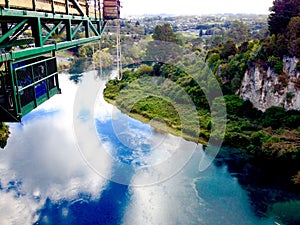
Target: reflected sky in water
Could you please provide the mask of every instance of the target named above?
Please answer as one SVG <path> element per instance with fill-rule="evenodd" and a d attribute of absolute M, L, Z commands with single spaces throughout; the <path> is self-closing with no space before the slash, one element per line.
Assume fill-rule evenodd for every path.
<path fill-rule="evenodd" d="M 276 220 L 271 216 L 262 218 L 256 217 L 248 197 L 248 193 L 241 187 L 237 179 L 228 172 L 226 165 L 218 167 L 212 165 L 203 172 L 199 172 L 199 162 L 205 155 L 200 147 L 195 144 L 167 134 L 158 134 L 148 125 L 143 124 L 122 114 L 115 108 L 104 101 L 100 90 L 97 96 L 96 104 L 93 113 L 80 104 L 79 125 L 75 125 L 73 120 L 75 96 L 81 83 L 76 84 L 69 80 L 70 74 L 60 74 L 60 81 L 63 94 L 57 95 L 23 118 L 23 124 L 9 124 L 11 132 L 7 147 L 0 154 L 0 224 L 154 224 L 275 224 Z M 164 169 L 174 168 L 175 172 L 162 181 L 152 185 L 144 186 L 131 186 L 161 176 L 165 176 Z M 186 165 L 178 170 L 178 161 L 170 160 L 175 154 L 175 148 L 179 156 L 187 152 L 192 155 Z M 92 71 L 85 74 L 80 79 L 87 77 L 98 83 L 102 89 L 107 78 L 98 78 L 96 72 Z M 85 131 L 83 126 L 92 116 L 94 127 Z M 116 183 L 112 181 L 120 176 L 124 176 L 129 185 Z M 124 133 L 116 132 L 124 122 L 129 130 L 125 129 Z M 81 141 L 85 142 L 84 146 L 90 148 L 86 152 L 81 149 Z M 153 167 L 166 161 L 169 165 L 162 167 Z M 82 128 L 82 133 L 78 132 L 74 135 L 74 129 Z M 97 144 L 91 139 L 94 134 L 98 139 Z M 96 168 L 92 165 L 97 162 L 103 164 Z M 122 165 L 129 165 L 129 169 L 122 170 Z M 117 117 L 112 118 L 112 113 L 116 113 Z M 76 137 L 79 133 L 81 137 L 79 141 Z M 94 156 L 95 162 L 89 162 Z M 108 153 L 101 155 L 100 151 Z M 96 155 L 91 154 L 96 151 Z"/>

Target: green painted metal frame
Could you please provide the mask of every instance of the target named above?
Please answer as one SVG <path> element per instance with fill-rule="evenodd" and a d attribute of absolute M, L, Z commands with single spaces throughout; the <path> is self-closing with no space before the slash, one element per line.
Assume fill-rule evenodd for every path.
<path fill-rule="evenodd" d="M 104 31 L 104 28 L 100 30 L 99 36 L 96 36 L 83 38 L 76 40 L 72 40 L 74 35 L 73 32 L 70 32 L 71 38 L 70 36 L 70 41 L 66 41 L 52 44 L 45 45 L 41 42 L 40 47 L 38 47 L 27 49 L 17 51 L 13 51 L 6 53 L 0 55 L 0 63 L 5 62 L 11 60 L 16 61 L 20 61 L 28 59 L 35 57 L 39 55 L 51 53 L 51 51 L 60 51 L 65 50 L 89 43 L 99 41 Z M 106 22 L 104 22 L 102 27 L 105 27 Z M 94 27 L 92 30 L 96 29 Z"/>
<path fill-rule="evenodd" d="M 41 63 L 44 63 L 45 68 L 47 69 L 47 65 L 46 64 L 47 62 L 52 60 L 56 60 L 56 57 L 52 57 L 42 60 L 23 66 L 17 68 L 13 70 L 15 79 L 14 81 L 17 85 L 18 80 L 16 75 L 17 71 L 30 67 L 31 69 L 32 79 L 34 82 L 24 87 L 20 88 L 16 85 L 15 93 L 14 96 L 16 96 L 16 100 L 17 102 L 15 110 L 16 110 L 16 114 L 20 116 L 27 114 L 39 105 L 49 99 L 56 94 L 60 93 L 60 90 L 59 85 L 57 81 L 58 77 L 58 72 L 53 72 L 55 73 L 50 74 L 43 78 L 38 80 L 39 81 L 34 81 L 35 79 L 35 75 L 32 67 Z M 24 106 L 21 107 L 21 93 L 28 89 L 33 87 L 34 95 L 35 96 L 36 96 L 36 92 L 35 87 L 39 84 L 40 84 L 45 81 L 46 81 L 47 85 L 47 92 L 43 95 L 38 98 L 35 97 L 32 102 L 29 103 Z M 49 87 L 48 81 L 51 77 L 52 78 L 56 80 L 57 84 L 56 86 L 51 89 Z M 47 70 L 46 73 L 47 75 Z"/>
<path fill-rule="evenodd" d="M 56 31 L 63 22 L 64 21 L 61 21 L 51 30 L 50 31 L 46 37 L 45 37 L 43 41 L 42 39 L 42 45 L 44 45 L 48 40 Z"/>
<path fill-rule="evenodd" d="M 17 24 L 17 25 L 10 29 L 0 37 L 0 43 L 7 39 L 8 38 L 18 30 L 24 25 L 28 22 L 28 19 L 24 19 L 24 20 Z"/>
<path fill-rule="evenodd" d="M 26 40 L 30 40 L 28 44 L 32 42 L 32 38 L 35 40 L 35 48 L 30 48 L 22 50 L 6 52 L 0 55 L 0 63 L 11 60 L 15 62 L 29 59 L 44 54 L 48 54 L 54 51 L 59 51 L 68 49 L 92 42 L 95 42 L 100 40 L 104 31 L 107 22 L 100 18 L 100 11 L 99 14 L 99 18 L 89 18 L 83 9 L 82 9 L 77 1 L 72 0 L 78 10 L 82 15 L 80 16 L 64 14 L 59 14 L 46 12 L 42 12 L 5 8 L 0 8 L 0 20 L 9 21 L 14 20 L 16 24 L 0 37 L 0 46 L 6 46 L 10 47 L 26 43 L 25 41 L 14 40 L 24 32 L 25 28 L 32 27 L 33 37 Z M 66 29 L 66 40 L 59 42 L 47 44 L 48 41 L 54 33 L 60 34 L 65 31 Z M 84 26 L 85 38 L 75 39 L 76 35 Z M 16 35 L 13 40 L 7 41 L 12 35 Z M 43 28 L 47 33 L 45 37 L 43 37 Z M 9 0 L 5 0 L 8 7 L 9 7 Z M 68 14 L 68 3 L 66 5 L 66 11 Z M 48 24 L 52 25 L 52 28 L 49 28 Z M 75 29 L 71 27 L 75 25 Z M 70 0 L 66 0 L 67 3 Z M 62 29 L 58 29 L 62 26 Z"/>
<path fill-rule="evenodd" d="M 5 0 L 5 8 L 0 8 L 0 22 L 2 25 L 2 35 L 0 38 L 0 47 L 5 48 L 6 52 L 0 55 L 0 64 L 6 63 L 8 90 L 11 94 L 13 104 L 12 106 L 9 120 L 16 121 L 20 121 L 23 116 L 42 103 L 54 95 L 60 92 L 57 72 L 52 73 L 41 79 L 34 82 L 34 74 L 33 65 L 55 59 L 56 52 L 72 48 L 100 40 L 105 29 L 107 21 L 101 19 L 101 11 L 97 15 L 96 6 L 94 14 L 96 18 L 90 18 L 86 15 L 89 15 L 88 6 L 84 10 L 76 0 L 65 0 L 66 14 L 55 13 L 54 8 L 54 0 L 51 0 L 52 8 L 52 12 L 44 12 L 36 11 L 36 0 L 32 0 L 33 6 L 33 10 L 14 9 L 10 8 L 10 0 Z M 26 68 L 31 67 L 32 79 L 33 82 L 24 87 L 18 87 L 18 80 L 17 71 Z M 30 102 L 22 106 L 21 98 L 22 92 L 27 90 L 34 90 L 34 94 L 35 98 Z M 28 62 L 38 57 L 52 54 L 53 57 L 23 66 L 16 68 L 13 65 L 20 62 Z M 38 98 L 36 98 L 35 86 L 47 82 L 47 92 Z M 80 15 L 70 15 L 69 1 L 73 3 Z M 51 42 L 52 35 L 61 35 L 65 33 L 65 40 Z M 34 43 L 34 47 L 32 48 L 13 50 L 12 47 Z M 25 36 L 21 37 L 30 26 L 32 33 L 32 37 Z M 49 90 L 49 79 L 54 79 L 56 86 Z M 84 38 L 78 38 L 77 35 L 80 30 L 85 33 Z M 95 7 L 97 3 L 100 8 L 100 0 L 95 0 Z"/>

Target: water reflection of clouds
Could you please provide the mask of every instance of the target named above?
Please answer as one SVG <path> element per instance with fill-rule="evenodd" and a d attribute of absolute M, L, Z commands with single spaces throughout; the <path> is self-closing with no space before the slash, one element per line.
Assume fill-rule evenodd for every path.
<path fill-rule="evenodd" d="M 165 135 L 153 132 L 153 130 L 150 125 L 144 124 L 123 114 L 113 121 L 112 119 L 104 121 L 96 120 L 96 125 L 98 133 L 103 145 L 107 143 L 107 150 L 114 159 L 133 166 L 152 166 L 163 162 L 170 158 L 180 144 L 180 138 L 169 135 Z M 118 127 L 113 125 L 118 123 Z"/>
<path fill-rule="evenodd" d="M 37 220 L 37 215 L 36 217 L 35 213 L 42 205 L 38 203 L 32 199 L 28 198 L 27 196 L 19 198 L 16 198 L 12 192 L 6 193 L 4 193 L 0 192 L 0 218 L 1 224 L 7 225 L 14 224 L 22 224 L 26 225 L 28 224 L 32 224 L 32 222 Z"/>
<path fill-rule="evenodd" d="M 152 186 L 136 188 L 135 187 L 131 187 L 132 196 L 131 201 L 126 210 L 123 221 L 123 224 L 204 224 L 199 214 L 205 214 L 199 201 L 195 196 L 191 183 L 191 177 L 189 177 L 194 175 L 189 170 L 189 166 L 188 166 L 175 176 L 173 178 L 161 183 Z M 193 164 L 193 170 L 199 161 L 197 155 L 193 155 L 195 156 L 189 165 Z M 176 162 L 172 162 L 175 169 L 176 167 Z M 139 179 L 137 176 L 132 179 Z"/>
<path fill-rule="evenodd" d="M 135 155 L 144 161 L 138 164 L 140 165 L 153 165 L 161 163 L 169 158 L 174 152 L 180 144 L 182 138 L 175 137 L 171 135 L 158 133 L 148 124 L 143 123 L 132 118 L 122 113 L 114 107 L 113 111 L 107 111 L 106 120 L 102 120 L 97 118 L 97 129 L 100 137 L 102 141 L 116 143 L 117 146 L 122 146 L 132 150 L 132 155 Z M 111 139 L 117 139 L 116 141 L 112 141 Z M 102 118 L 106 116 L 103 113 Z M 137 154 L 139 153 L 143 153 L 143 155 Z M 107 129 L 110 127 L 109 132 Z M 105 105 L 108 103 L 104 103 L 104 107 Z M 150 156 L 151 151 L 151 158 Z"/>
<path fill-rule="evenodd" d="M 140 165 L 143 163 L 136 160 L 142 159 L 141 142 L 136 140 L 135 134 L 125 131 L 122 133 L 116 134 L 113 128 L 112 120 L 110 120 L 103 122 L 97 120 L 96 123 L 98 134 L 105 149 L 111 156 L 111 157 L 119 162 L 124 163 L 130 165 Z"/>
<path fill-rule="evenodd" d="M 76 199 L 79 193 L 90 193 L 93 198 L 99 198 L 103 187 L 106 181 L 93 172 L 86 164 L 76 146 L 74 138 L 72 125 L 73 101 L 77 88 L 76 86 L 67 80 L 67 77 L 61 76 L 60 81 L 64 94 L 54 97 L 23 119 L 23 125 L 19 124 L 10 124 L 11 134 L 7 147 L 5 151 L 0 152 L 0 173 L 2 190 L 0 190 L 0 218 L 1 224 L 32 224 L 37 218 L 35 212 L 43 206 L 47 197 L 53 201 L 59 201 L 62 199 Z M 20 181 L 18 188 L 13 186 L 13 181 Z"/>

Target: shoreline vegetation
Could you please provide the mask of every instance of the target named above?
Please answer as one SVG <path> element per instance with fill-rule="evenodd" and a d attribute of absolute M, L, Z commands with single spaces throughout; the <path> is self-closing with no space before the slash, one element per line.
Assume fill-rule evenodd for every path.
<path fill-rule="evenodd" d="M 6 146 L 7 142 L 10 132 L 9 133 L 9 128 L 5 123 L 1 122 L 0 123 L 0 148 L 2 148 L 2 149 Z"/>
<path fill-rule="evenodd" d="M 166 122 L 163 119 L 159 118 L 150 119 L 148 115 L 145 114 L 143 115 L 137 113 L 133 113 L 126 110 L 127 109 L 120 108 L 116 101 L 110 100 L 112 99 L 105 98 L 106 101 L 111 104 L 115 106 L 123 113 L 133 118 L 142 122 L 142 123 L 149 124 L 153 129 L 159 133 L 163 134 L 167 133 L 175 136 L 184 138 L 185 140 L 190 141 L 197 143 L 199 143 L 205 146 L 209 143 L 206 139 L 199 137 L 200 138 L 195 138 L 195 137 L 183 132 L 182 130 L 176 129 L 178 128 L 172 126 L 168 126 Z"/>
<path fill-rule="evenodd" d="M 192 141 L 206 145 L 210 137 L 213 141 L 214 134 L 211 134 L 212 122 L 208 104 L 203 98 L 205 98 L 199 87 L 197 88 L 192 79 L 188 78 L 187 74 L 179 70 L 175 70 L 169 65 L 156 64 L 152 66 L 143 64 L 135 69 L 128 69 L 123 72 L 123 80 L 112 80 L 108 82 L 103 94 L 106 101 L 114 105 L 124 113 L 136 119 L 149 124 L 155 129 L 161 132 L 167 132 L 174 135 L 182 137 L 187 140 Z M 249 101 L 245 102 L 236 95 L 225 95 L 224 98 L 227 109 L 227 124 L 223 147 L 227 146 L 237 148 L 246 153 L 254 161 L 273 161 L 280 164 L 289 165 L 294 169 L 289 178 L 294 184 L 300 184 L 300 169 L 298 164 L 300 157 L 300 129 L 292 119 L 298 120 L 299 112 L 295 111 L 287 111 L 280 107 L 272 107 L 263 113 L 255 108 Z M 190 113 L 189 109 L 185 109 L 186 103 L 185 95 L 181 94 L 176 96 L 177 90 L 170 85 L 170 80 L 183 87 L 185 92 L 190 96 L 196 106 L 199 120 L 198 126 L 194 123 L 190 123 L 186 122 L 184 128 L 182 128 L 180 118 L 177 112 L 178 108 L 187 115 Z M 154 89 L 161 89 L 165 93 L 169 93 L 167 97 L 159 98 L 155 94 Z M 172 101 L 169 97 L 171 97 L 179 103 L 176 109 L 172 106 Z M 198 133 L 200 127 L 200 133 L 199 138 L 195 138 Z M 146 91 L 147 95 L 143 96 Z"/>

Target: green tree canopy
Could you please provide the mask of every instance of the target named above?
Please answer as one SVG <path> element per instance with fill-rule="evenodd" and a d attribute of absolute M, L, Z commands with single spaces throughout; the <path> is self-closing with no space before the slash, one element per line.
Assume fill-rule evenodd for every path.
<path fill-rule="evenodd" d="M 249 41 L 251 36 L 250 33 L 250 31 L 246 24 L 242 22 L 238 21 L 234 21 L 231 25 L 228 31 L 226 36 L 229 38 L 234 40 L 234 42 L 239 43 Z"/>
<path fill-rule="evenodd" d="M 288 45 L 289 51 L 289 55 L 294 56 L 300 56 L 300 16 L 292 17 L 287 27 L 287 35 L 289 39 L 289 47 Z"/>
<path fill-rule="evenodd" d="M 222 59 L 228 59 L 228 57 L 232 55 L 234 56 L 237 52 L 236 44 L 235 43 L 233 39 L 229 39 L 224 45 L 223 50 L 222 48 L 221 55 L 220 53 Z"/>
<path fill-rule="evenodd" d="M 273 34 L 285 33 L 287 27 L 289 23 L 291 18 L 296 16 L 299 14 L 300 10 L 300 0 L 274 0 L 273 5 L 270 10 L 271 12 L 268 22 L 269 26 L 270 33 Z"/>
<path fill-rule="evenodd" d="M 283 126 L 283 121 L 282 121 L 285 117 L 286 111 L 283 107 L 279 107 L 273 106 L 266 110 L 261 119 L 261 125 L 265 127 L 272 127 L 273 129 L 277 129 Z"/>
<path fill-rule="evenodd" d="M 113 57 L 110 53 L 103 51 L 99 51 L 95 53 L 94 52 L 93 59 L 97 66 L 99 66 L 101 64 L 102 67 L 105 68 L 111 67 L 114 63 L 114 61 Z"/>
<path fill-rule="evenodd" d="M 177 42 L 177 39 L 172 27 L 171 26 L 170 24 L 165 24 L 161 26 L 161 25 L 156 26 L 153 33 L 153 38 L 154 40 L 170 42 Z"/>

